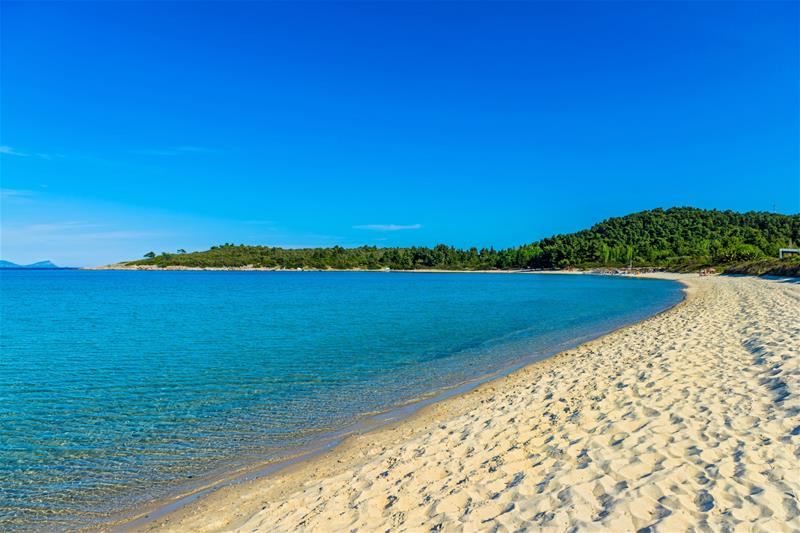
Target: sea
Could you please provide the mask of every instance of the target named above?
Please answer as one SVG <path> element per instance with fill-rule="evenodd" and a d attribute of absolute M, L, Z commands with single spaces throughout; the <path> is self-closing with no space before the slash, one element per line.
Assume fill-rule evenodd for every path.
<path fill-rule="evenodd" d="M 548 356 L 669 308 L 682 299 L 681 285 L 670 281 L 617 276 L 453 273 L 2 270 L 0 274 L 0 531 L 67 530 L 107 523 L 163 500 L 294 455 L 334 444 L 349 432 L 414 409 L 421 402 Z"/>

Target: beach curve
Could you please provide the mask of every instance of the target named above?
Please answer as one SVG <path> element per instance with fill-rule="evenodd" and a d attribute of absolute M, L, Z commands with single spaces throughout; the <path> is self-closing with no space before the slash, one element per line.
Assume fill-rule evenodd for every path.
<path fill-rule="evenodd" d="M 351 531 L 485 530 L 494 529 L 667 531 L 705 525 L 717 530 L 725 525 L 783 532 L 800 528 L 798 451 L 800 447 L 799 349 L 795 340 L 800 337 L 800 285 L 747 278 L 680 276 L 667 275 L 688 285 L 688 299 L 671 310 L 517 371 L 460 396 L 427 407 L 403 422 L 353 437 L 325 454 L 289 467 L 272 476 L 225 487 L 154 520 L 134 527 L 142 531 Z"/>

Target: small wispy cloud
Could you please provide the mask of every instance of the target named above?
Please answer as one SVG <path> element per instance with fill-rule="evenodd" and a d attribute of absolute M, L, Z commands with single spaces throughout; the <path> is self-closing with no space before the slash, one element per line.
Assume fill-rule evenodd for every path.
<path fill-rule="evenodd" d="M 4 227 L 4 233 L 5 237 L 20 238 L 41 242 L 55 241 L 60 242 L 91 242 L 101 239 L 136 239 L 162 236 L 166 234 L 160 232 L 144 231 L 121 230 L 104 225 L 81 221 L 58 221 L 60 222 L 31 224 L 20 226 Z"/>
<path fill-rule="evenodd" d="M 17 151 L 11 147 L 3 144 L 0 148 L 0 154 L 6 155 L 26 157 L 30 154 Z"/>
<path fill-rule="evenodd" d="M 36 224 L 31 224 L 25 227 L 28 231 L 43 232 L 47 232 L 60 231 L 58 232 L 80 230 L 90 228 L 95 228 L 102 227 L 101 225 L 78 221 L 62 221 L 64 222 Z"/>
<path fill-rule="evenodd" d="M 28 198 L 35 195 L 35 191 L 30 190 L 22 189 L 0 188 L 0 199 Z"/>
<path fill-rule="evenodd" d="M 6 155 L 22 157 L 27 157 L 31 156 L 49 160 L 59 157 L 65 157 L 61 154 L 55 154 L 35 152 L 23 152 L 15 149 L 10 146 L 6 145 L 2 145 L 0 148 L 0 155 Z"/>
<path fill-rule="evenodd" d="M 40 196 L 37 191 L 26 189 L 0 188 L 0 203 L 2 203 L 2 208 L 8 210 L 14 207 L 27 206 L 29 207 L 34 205 L 40 201 Z"/>
<path fill-rule="evenodd" d="M 352 227 L 355 229 L 367 230 L 376 231 L 394 231 L 413 230 L 417 230 L 422 228 L 421 224 L 402 225 L 394 224 L 367 224 L 365 225 L 357 225 Z"/>

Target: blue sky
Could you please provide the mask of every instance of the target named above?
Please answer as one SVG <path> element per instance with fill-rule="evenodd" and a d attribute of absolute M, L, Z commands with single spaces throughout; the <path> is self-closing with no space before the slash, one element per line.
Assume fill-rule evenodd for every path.
<path fill-rule="evenodd" d="M 2 2 L 2 128 L 0 132 L 1 258 L 23 263 L 48 258 L 65 265 L 90 265 L 140 257 L 144 252 L 203 249 L 224 242 L 288 246 L 448 244 L 505 247 L 585 227 L 604 218 L 649 208 L 679 205 L 740 210 L 800 211 L 798 2 L 272 2 Z"/>

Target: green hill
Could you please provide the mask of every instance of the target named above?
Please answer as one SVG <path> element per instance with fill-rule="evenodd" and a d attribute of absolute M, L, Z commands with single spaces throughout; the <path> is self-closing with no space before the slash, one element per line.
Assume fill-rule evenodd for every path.
<path fill-rule="evenodd" d="M 672 208 L 651 210 L 605 220 L 588 229 L 569 234 L 552 236 L 530 244 L 497 251 L 493 249 L 458 249 L 441 244 L 434 247 L 382 248 L 378 247 L 285 249 L 272 247 L 224 244 L 203 252 L 183 253 L 166 253 L 127 263 L 133 265 L 204 267 L 240 267 L 344 269 L 503 269 L 617 266 L 656 266 L 672 268 L 690 268 L 713 264 L 718 265 L 776 257 L 779 248 L 800 242 L 800 215 L 784 215 L 762 212 L 739 213 L 731 211 L 704 210 L 693 208 Z"/>

